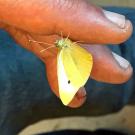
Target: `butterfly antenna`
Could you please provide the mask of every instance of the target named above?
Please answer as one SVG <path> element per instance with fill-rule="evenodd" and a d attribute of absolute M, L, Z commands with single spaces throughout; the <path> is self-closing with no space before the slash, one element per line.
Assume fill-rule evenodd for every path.
<path fill-rule="evenodd" d="M 51 46 L 46 48 L 40 51 L 41 53 L 51 48 L 55 47 L 55 45 L 53 45 Z"/>
<path fill-rule="evenodd" d="M 75 41 L 77 42 L 73 42 L 73 44 L 80 43 L 84 43 L 84 41 Z"/>
<path fill-rule="evenodd" d="M 63 35 L 62 31 L 60 32 L 61 38 L 62 39 L 63 39 Z"/>
<path fill-rule="evenodd" d="M 69 33 L 65 40 L 66 41 L 67 41 L 69 37 Z"/>
<path fill-rule="evenodd" d="M 44 43 L 46 42 L 41 42 L 34 40 L 29 40 L 29 42 L 37 43 L 42 44 L 48 45 L 52 45 L 54 44 Z"/>

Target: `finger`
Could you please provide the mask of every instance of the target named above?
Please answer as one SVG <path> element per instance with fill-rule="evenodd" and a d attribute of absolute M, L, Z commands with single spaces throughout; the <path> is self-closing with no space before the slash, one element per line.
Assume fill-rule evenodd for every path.
<path fill-rule="evenodd" d="M 132 75 L 133 71 L 131 64 L 125 59 L 111 51 L 107 46 L 97 45 L 87 45 L 83 44 L 82 47 L 86 48 L 92 55 L 93 57 L 93 61 L 94 63 L 91 75 L 92 78 L 98 81 L 110 83 L 113 83 L 118 84 L 123 83 L 129 80 Z M 46 39 L 48 43 L 50 39 L 47 39 L 46 37 Z M 40 40 L 42 39 L 40 38 L 39 38 Z M 45 41 L 43 40 L 42 40 L 43 42 Z"/>
<path fill-rule="evenodd" d="M 80 0 L 75 2 L 71 1 L 68 1 L 67 4 L 63 4 L 62 6 L 63 7 L 58 10 L 54 8 L 55 14 L 57 14 L 55 20 L 57 20 L 56 30 L 58 32 L 62 31 L 65 35 L 65 36 L 69 34 L 71 39 L 75 40 L 79 40 L 91 43 L 96 43 L 105 44 L 110 43 L 115 44 L 120 43 L 128 39 L 130 36 L 132 32 L 132 25 L 130 21 L 125 18 L 125 16 L 103 10 L 100 8 L 88 3 L 85 1 Z M 71 5 L 70 10 L 68 10 L 68 6 Z M 62 9 L 62 13 L 61 11 Z"/>
<path fill-rule="evenodd" d="M 105 44 L 112 43 L 114 44 L 122 42 L 128 39 L 132 32 L 132 25 L 130 21 L 128 20 L 123 16 L 113 13 L 104 11 L 104 10 L 89 3 L 84 0 L 67 0 L 69 1 L 63 0 L 60 1 L 56 0 L 52 0 L 45 2 L 41 0 L 36 0 L 26 1 L 22 0 L 17 3 L 13 3 L 13 1 L 7 1 L 10 3 L 6 4 L 5 5 L 5 1 L 0 8 L 0 13 L 4 13 L 5 14 L 1 17 L 3 21 L 9 24 L 17 27 L 26 31 L 27 31 L 38 34 L 58 34 L 63 31 L 65 37 L 66 36 L 70 33 L 70 38 L 74 40 L 80 40 L 91 43 L 96 43 Z M 11 8 L 11 4 L 13 7 L 15 8 Z"/>
<path fill-rule="evenodd" d="M 111 52 L 104 46 L 97 46 L 83 45 L 83 47 L 86 47 L 88 51 L 93 54 L 94 60 L 94 64 L 92 74 L 92 78 L 93 78 L 99 81 L 114 83 L 121 83 L 127 81 L 130 77 L 132 73 L 132 67 L 129 65 L 125 66 L 126 63 L 124 63 L 124 69 L 118 64 L 119 58 L 118 59 L 116 55 L 113 56 Z M 56 59 L 54 59 L 57 55 L 56 51 L 52 52 L 49 50 L 50 51 L 45 51 L 45 53 L 41 53 L 39 52 L 47 46 L 43 46 L 37 43 L 33 43 L 31 47 L 30 45 L 30 50 L 34 50 L 32 51 L 45 62 L 47 66 L 47 74 L 50 85 L 54 93 L 59 97 L 58 92 L 58 87 L 56 69 Z M 26 48 L 27 48 L 27 41 L 32 38 L 33 40 L 33 38 L 40 41 L 44 41 L 45 39 L 48 40 L 44 42 L 46 42 L 50 43 L 53 42 L 55 36 L 53 36 L 53 39 L 51 36 L 44 38 L 46 37 L 39 37 L 37 38 L 33 36 L 34 37 L 30 37 L 30 35 L 26 36 L 27 34 L 21 31 L 18 31 L 18 32 L 14 29 L 8 29 L 8 30 L 13 37 L 14 35 L 14 38 Z M 77 94 L 80 92 L 78 92 L 70 104 L 68 105 L 71 107 L 77 107 L 81 106 L 84 102 L 86 98 L 87 97 L 83 96 L 80 95 L 82 94 Z M 117 60 L 113 58 L 117 58 L 118 62 Z M 126 66 L 126 70 L 125 68 Z M 85 95 L 85 91 L 84 94 Z"/>
<path fill-rule="evenodd" d="M 132 73 L 132 68 L 129 62 L 125 62 L 125 60 L 123 59 L 119 59 L 121 58 L 116 55 L 113 55 L 111 51 L 104 46 L 98 45 L 93 45 L 95 46 L 89 45 L 82 45 L 82 47 L 85 47 L 93 55 L 94 59 L 94 64 L 91 76 L 95 79 L 99 81 L 114 83 L 121 83 L 126 81 L 131 77 Z M 33 43 L 29 44 L 29 39 L 31 39 L 44 42 L 47 43 L 54 43 L 54 42 L 58 37 L 54 35 L 55 36 L 37 36 L 39 37 L 34 36 L 30 36 L 30 35 L 26 33 L 21 31 L 17 31 L 16 29 L 6 27 L 8 32 L 14 37 L 14 39 L 24 47 L 32 51 L 41 59 L 45 62 L 48 61 L 50 61 L 51 58 L 57 57 L 57 52 L 56 48 L 53 48 L 43 52 L 42 54 L 41 51 L 42 49 L 43 51 L 46 47 L 47 46 L 43 44 L 43 45 L 37 43 Z M 122 63 L 124 64 L 122 68 Z M 126 64 L 126 68 L 125 66 Z"/>
<path fill-rule="evenodd" d="M 30 51 L 34 53 L 37 56 L 44 62 L 49 59 L 49 58 L 54 57 L 57 55 L 57 51 L 56 48 L 50 49 L 46 51 L 43 51 L 44 49 L 48 47 L 48 45 L 46 45 L 38 43 L 38 38 L 35 39 L 34 36 L 33 36 L 26 32 L 19 29 L 13 28 L 15 27 L 11 27 L 7 25 L 6 24 L 6 28 L 3 24 L 4 27 L 1 27 L 5 30 L 14 38 L 16 42 L 24 48 L 25 48 Z M 51 38 L 47 36 L 43 36 L 42 38 L 48 40 L 45 42 L 44 40 L 43 42 L 47 43 L 49 42 L 54 43 L 54 41 L 56 37 L 57 36 L 51 36 L 54 38 Z M 32 41 L 36 41 L 37 39 L 37 42 L 30 42 Z M 40 43 L 40 40 L 39 41 Z"/>
<path fill-rule="evenodd" d="M 50 85 L 55 95 L 59 97 L 58 85 L 57 78 L 57 73 L 56 69 L 57 65 L 57 54 L 54 48 L 52 51 L 48 50 L 44 52 L 46 53 L 42 53 L 40 52 L 46 48 L 46 44 L 45 47 L 43 44 L 43 46 L 37 42 L 31 43 L 31 46 L 28 41 L 31 40 L 35 41 L 34 40 L 36 39 L 22 31 L 9 27 L 6 27 L 6 31 L 8 31 L 13 38 L 20 44 L 25 48 L 31 51 L 37 55 L 44 63 L 46 63 L 47 74 Z M 85 102 L 86 98 L 86 92 L 84 88 L 80 88 L 69 105 L 68 106 L 75 108 L 80 106 Z M 45 39 L 49 42 L 51 43 L 56 37 L 57 36 L 53 36 L 53 38 L 47 37 L 43 38 L 43 41 L 42 38 L 43 37 L 37 37 L 36 40 L 42 41 L 44 42 Z"/>
<path fill-rule="evenodd" d="M 93 62 L 94 62 L 92 71 L 91 76 L 94 79 L 98 81 L 110 83 L 114 83 L 117 84 L 123 83 L 129 80 L 133 72 L 132 66 L 131 65 L 128 61 L 110 50 L 105 46 L 97 45 L 92 46 L 88 45 L 81 45 L 90 52 L 93 56 Z"/>
<path fill-rule="evenodd" d="M 77 108 L 82 106 L 85 102 L 87 97 L 86 96 L 86 91 L 84 87 L 80 88 L 72 100 L 68 106 L 73 108 Z"/>
<path fill-rule="evenodd" d="M 105 46 L 97 45 L 93 46 L 87 45 L 81 45 L 86 49 L 91 53 L 92 53 L 94 61 L 91 77 L 96 80 L 99 81 L 111 83 L 119 84 L 124 82 L 128 80 L 131 76 L 133 71 L 131 66 L 129 62 L 113 53 Z M 46 68 L 48 80 L 51 87 L 51 88 L 55 94 L 59 97 L 58 85 L 57 74 L 57 57 L 56 59 L 52 59 L 46 63 Z M 77 93 L 71 102 L 68 106 L 76 108 L 77 107 L 79 107 L 84 104 L 84 103 L 86 99 L 86 92 L 85 88 L 81 88 Z M 98 49 L 98 53 L 97 51 Z"/>
<path fill-rule="evenodd" d="M 10 27 L 6 27 L 6 31 L 8 31 L 13 38 L 20 44 L 25 48 L 31 51 L 37 55 L 45 64 L 46 62 L 47 73 L 48 79 L 51 87 L 54 93 L 59 97 L 58 85 L 57 78 L 57 69 L 56 71 L 57 63 L 57 53 L 55 49 L 53 47 L 53 49 L 48 51 L 48 50 L 43 53 L 40 52 L 46 48 L 46 44 L 44 44 L 42 45 L 37 42 L 31 43 L 31 46 L 28 41 L 31 40 L 35 41 L 33 40 L 42 41 L 44 43 L 48 42 L 49 43 L 53 43 L 53 40 L 58 37 L 56 36 L 43 37 L 37 36 L 39 37 L 31 36 L 23 31 L 15 29 Z M 68 106 L 75 108 L 80 106 L 85 102 L 86 98 L 86 93 L 85 88 L 80 88 L 69 105 Z"/>
<path fill-rule="evenodd" d="M 0 29 L 4 29 L 6 26 L 4 23 L 0 22 Z"/>

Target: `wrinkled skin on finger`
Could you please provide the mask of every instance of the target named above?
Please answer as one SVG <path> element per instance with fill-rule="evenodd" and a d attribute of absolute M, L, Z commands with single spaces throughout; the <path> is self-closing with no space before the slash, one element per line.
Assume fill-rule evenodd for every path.
<path fill-rule="evenodd" d="M 4 22 L 12 26 L 14 26 L 28 32 L 36 34 L 43 35 L 60 34 L 60 32 L 63 32 L 64 36 L 66 36 L 70 33 L 70 39 L 82 41 L 90 43 L 96 43 L 105 44 L 112 43 L 117 44 L 123 42 L 128 39 L 131 34 L 132 28 L 130 21 L 125 19 L 124 17 L 119 17 L 112 19 L 110 19 L 110 13 L 106 12 L 100 8 L 92 4 L 89 4 L 87 1 L 83 0 L 48 0 L 50 1 L 42 0 L 28 0 L 30 1 L 22 0 L 17 1 L 15 0 L 7 0 L 8 5 L 7 3 L 6 5 L 4 0 L 2 1 L 4 2 L 0 1 L 0 13 L 4 13 L 4 15 L 0 15 L 0 19 Z M 122 18 L 123 21 L 122 21 L 117 18 L 121 18 Z M 13 8 L 10 7 L 12 6 Z"/>
<path fill-rule="evenodd" d="M 17 42 L 25 48 L 31 51 L 41 59 L 45 63 L 48 80 L 51 88 L 55 94 L 55 95 L 59 97 L 58 87 L 57 72 L 57 55 L 58 51 L 55 47 L 42 52 L 41 51 L 48 47 L 47 43 L 54 44 L 55 41 L 60 38 L 61 31 L 65 37 L 69 34 L 69 38 L 75 41 L 83 41 L 82 47 L 86 49 L 93 55 L 94 63 L 91 76 L 95 80 L 104 82 L 113 83 L 122 83 L 126 81 L 131 77 L 132 73 L 132 67 L 128 63 L 126 68 L 121 66 L 112 53 L 107 47 L 102 45 L 110 43 L 113 44 L 117 44 L 126 41 L 130 36 L 132 32 L 132 25 L 130 21 L 125 19 L 123 16 L 117 17 L 115 15 L 111 18 L 109 13 L 94 5 L 88 3 L 84 0 L 59 0 L 52 0 L 48 1 L 40 0 L 33 0 L 27 1 L 21 0 L 13 3 L 13 1 L 9 1 L 9 3 L 7 6 L 4 2 L 0 4 L 3 4 L 2 9 L 0 6 L 0 12 L 4 12 L 5 14 L 3 17 L 0 13 L 0 27 L 7 31 Z M 86 93 L 85 88 L 80 88 L 74 98 L 68 106 L 75 108 L 81 106 L 85 102 L 86 98 Z M 31 42 L 29 40 L 44 42 L 43 44 Z M 11 9 L 9 10 L 12 12 L 8 12 L 7 8 Z M 10 8 L 12 4 L 14 8 Z M 120 20 L 117 18 L 122 18 Z"/>

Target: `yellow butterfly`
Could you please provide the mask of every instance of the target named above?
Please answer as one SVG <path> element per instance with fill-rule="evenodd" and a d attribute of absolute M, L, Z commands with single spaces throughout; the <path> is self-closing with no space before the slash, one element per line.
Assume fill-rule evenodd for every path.
<path fill-rule="evenodd" d="M 93 63 L 93 59 L 91 54 L 81 47 L 75 42 L 73 42 L 67 38 L 63 38 L 57 41 L 56 40 L 56 45 L 59 49 L 59 52 L 57 58 L 57 70 L 58 82 L 60 99 L 64 105 L 68 105 L 72 100 L 75 95 L 79 89 L 80 88 L 85 85 L 90 75 L 92 69 Z"/>
<path fill-rule="evenodd" d="M 60 99 L 64 105 L 68 105 L 72 100 L 75 95 L 79 89 L 80 88 L 85 85 L 90 75 L 92 69 L 93 63 L 93 59 L 91 54 L 87 51 L 78 45 L 77 42 L 72 42 L 68 37 L 66 38 L 61 38 L 61 39 L 56 41 L 55 44 L 56 46 L 53 45 L 49 47 L 42 50 L 40 51 L 42 52 L 53 47 L 58 47 L 59 51 L 58 55 L 57 56 L 57 71 L 58 83 Z M 31 42 L 36 42 L 46 44 L 47 43 L 30 40 L 28 41 Z M 48 44 L 48 45 L 52 45 L 50 44 Z"/>

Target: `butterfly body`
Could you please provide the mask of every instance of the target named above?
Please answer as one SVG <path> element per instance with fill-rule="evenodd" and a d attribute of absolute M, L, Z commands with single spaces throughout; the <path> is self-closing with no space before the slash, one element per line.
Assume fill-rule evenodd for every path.
<path fill-rule="evenodd" d="M 59 49 L 59 52 L 57 58 L 57 72 L 58 80 L 59 92 L 60 98 L 64 105 L 68 105 L 71 101 L 79 89 L 80 88 L 85 85 L 90 75 L 93 63 L 92 55 L 84 49 L 77 44 L 78 43 L 73 42 L 67 38 L 65 39 L 61 39 L 57 41 L 56 42 L 56 47 L 60 48 Z"/>
<path fill-rule="evenodd" d="M 68 47 L 71 47 L 69 46 L 73 43 L 72 42 L 71 40 L 62 38 L 63 39 L 57 40 L 55 43 L 57 48 L 58 47 L 60 49 Z"/>

